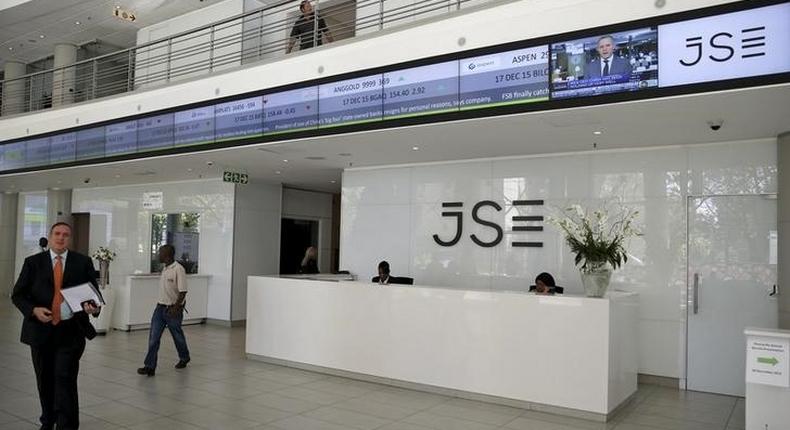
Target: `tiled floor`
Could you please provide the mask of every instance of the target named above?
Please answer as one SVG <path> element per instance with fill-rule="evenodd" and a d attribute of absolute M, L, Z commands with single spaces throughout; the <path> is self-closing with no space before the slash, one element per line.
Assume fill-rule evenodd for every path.
<path fill-rule="evenodd" d="M 356 381 L 246 360 L 244 356 L 244 329 L 229 329 L 204 325 L 185 328 L 193 360 L 187 369 L 176 371 L 172 366 L 177 360 L 170 336 L 165 333 L 160 354 L 160 366 L 154 378 L 138 376 L 134 370 L 142 364 L 148 332 L 114 332 L 90 342 L 81 362 L 80 398 L 83 429 L 144 429 L 167 430 L 200 429 L 331 430 L 355 429 L 408 430 L 484 430 L 493 429 L 526 430 L 719 430 L 744 428 L 744 399 L 693 392 L 685 392 L 654 386 L 641 386 L 634 401 L 612 422 L 604 424 Z M 18 342 L 21 316 L 4 297 L 0 303 L 0 430 L 35 429 L 39 410 L 28 347 Z"/>

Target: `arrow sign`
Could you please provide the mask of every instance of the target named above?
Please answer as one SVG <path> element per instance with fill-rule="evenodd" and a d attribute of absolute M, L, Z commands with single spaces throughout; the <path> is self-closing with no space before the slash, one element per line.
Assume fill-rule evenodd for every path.
<path fill-rule="evenodd" d="M 774 357 L 758 357 L 757 360 L 758 363 L 766 364 L 770 364 L 774 366 L 775 366 L 780 362 Z"/>

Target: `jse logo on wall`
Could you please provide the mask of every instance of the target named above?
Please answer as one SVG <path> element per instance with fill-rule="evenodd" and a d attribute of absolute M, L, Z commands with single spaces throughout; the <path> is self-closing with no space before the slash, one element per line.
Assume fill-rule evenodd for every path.
<path fill-rule="evenodd" d="M 659 46 L 661 62 L 660 83 L 662 87 L 787 72 L 790 68 L 790 57 L 786 54 L 790 46 L 790 2 L 747 11 L 659 26 Z"/>
<path fill-rule="evenodd" d="M 490 241 L 482 241 L 475 233 L 469 236 L 474 243 L 482 247 L 494 247 L 502 241 L 504 233 L 502 226 L 492 221 L 480 218 L 479 211 L 485 207 L 492 207 L 498 212 L 502 210 L 502 206 L 496 202 L 488 200 L 477 202 L 472 208 L 471 215 L 474 222 L 492 229 L 496 232 L 496 238 Z M 433 239 L 440 246 L 448 247 L 456 245 L 462 239 L 464 220 L 463 202 L 442 202 L 442 208 L 452 208 L 456 210 L 442 212 L 442 217 L 455 218 L 456 228 L 455 235 L 449 240 L 445 240 L 434 234 Z M 542 223 L 545 218 L 541 215 L 516 215 L 512 217 L 513 223 L 528 222 L 533 223 L 528 225 L 513 225 L 512 232 L 536 232 L 543 231 L 543 226 L 534 224 L 535 222 Z M 511 203 L 514 207 L 525 206 L 544 206 L 544 200 L 515 200 Z M 514 241 L 510 244 L 514 247 L 542 247 L 544 242 L 526 241 Z"/>

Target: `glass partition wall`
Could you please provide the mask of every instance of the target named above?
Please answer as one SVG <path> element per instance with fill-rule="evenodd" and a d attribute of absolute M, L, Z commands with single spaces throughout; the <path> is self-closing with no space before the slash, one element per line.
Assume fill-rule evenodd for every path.
<path fill-rule="evenodd" d="M 185 269 L 188 274 L 198 274 L 199 248 L 199 213 L 191 213 L 152 214 L 152 230 L 150 256 L 151 273 L 160 273 L 163 267 L 158 258 L 158 251 L 161 246 L 168 244 L 175 247 L 175 258 Z"/>

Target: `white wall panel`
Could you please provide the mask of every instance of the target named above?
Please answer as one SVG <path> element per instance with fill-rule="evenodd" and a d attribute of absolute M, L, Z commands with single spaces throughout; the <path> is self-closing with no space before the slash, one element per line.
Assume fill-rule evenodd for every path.
<path fill-rule="evenodd" d="M 613 274 L 611 288 L 640 293 L 640 373 L 683 378 L 680 359 L 686 282 L 686 196 L 704 190 L 717 194 L 760 193 L 776 190 L 776 143 L 774 139 L 716 144 L 582 153 L 348 170 L 344 172 L 341 224 L 341 266 L 364 279 L 374 276 L 378 260 L 389 260 L 395 275 L 414 277 L 417 284 L 495 290 L 526 290 L 539 272 L 549 271 L 570 295 L 584 293 L 572 256 L 559 231 L 543 222 L 544 232 L 512 232 L 514 215 L 548 215 L 574 202 L 591 207 L 616 198 L 641 211 L 638 220 L 643 225 L 644 235 L 630 240 L 628 264 Z M 474 244 L 469 236 L 475 234 L 485 241 L 493 239 L 495 231 L 472 221 L 472 207 L 480 200 L 493 200 L 504 208 L 498 212 L 490 208 L 481 209 L 480 217 L 503 226 L 503 241 L 491 249 Z M 463 235 L 456 246 L 440 247 L 432 237 L 434 233 L 447 242 L 456 233 L 456 218 L 442 217 L 442 211 L 455 211 L 459 208 L 442 208 L 441 202 L 463 201 Z M 512 241 L 542 241 L 542 248 L 513 248 Z M 513 200 L 544 199 L 544 206 L 512 206 Z"/>
<path fill-rule="evenodd" d="M 231 290 L 234 219 L 233 215 L 234 195 L 233 185 L 216 180 L 202 180 L 100 188 L 74 189 L 72 195 L 72 211 L 97 213 L 107 225 L 104 237 L 91 237 L 91 245 L 105 245 L 119 254 L 110 266 L 110 283 L 116 285 L 125 282 L 125 277 L 136 272 L 150 273 L 151 217 L 153 213 L 199 212 L 200 244 L 199 273 L 210 275 L 208 298 L 208 317 L 221 320 L 231 320 Z M 161 191 L 163 195 L 163 209 L 154 211 L 142 209 L 143 192 Z"/>

